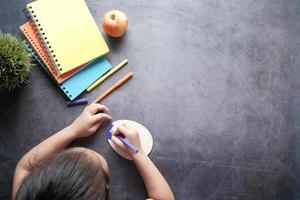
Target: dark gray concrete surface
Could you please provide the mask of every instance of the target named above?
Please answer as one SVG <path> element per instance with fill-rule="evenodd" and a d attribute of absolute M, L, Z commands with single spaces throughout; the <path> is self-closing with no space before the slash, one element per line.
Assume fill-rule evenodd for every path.
<path fill-rule="evenodd" d="M 129 18 L 129 30 L 122 39 L 112 39 L 106 38 L 111 50 L 108 56 L 113 65 L 125 58 L 129 58 L 129 64 L 93 92 L 81 96 L 92 99 L 96 98 L 102 91 L 129 71 L 133 71 L 136 77 L 102 102 L 110 108 L 114 119 L 128 119 L 137 121 L 149 128 L 154 138 L 154 147 L 150 156 L 169 182 L 177 199 L 238 200 L 266 200 L 299 199 L 299 149 L 300 91 L 299 49 L 300 45 L 300 0 L 224 0 L 140 1 L 136 0 L 116 1 L 87 0 L 88 5 L 99 26 L 102 15 L 107 11 L 116 8 L 125 12 Z M 59 90 L 37 66 L 33 66 L 29 84 L 9 94 L 0 92 L 0 191 L 1 197 L 10 194 L 13 172 L 17 162 L 25 152 L 44 139 L 72 122 L 84 107 L 67 108 L 65 99 Z M 146 197 L 144 186 L 133 164 L 116 155 L 105 140 L 102 129 L 95 136 L 77 141 L 72 145 L 82 145 L 92 148 L 106 157 L 111 167 L 111 189 L 112 199 L 142 199 Z M 28 0 L 0 0 L 0 31 L 20 35 L 18 27 L 26 20 L 22 11 Z"/>

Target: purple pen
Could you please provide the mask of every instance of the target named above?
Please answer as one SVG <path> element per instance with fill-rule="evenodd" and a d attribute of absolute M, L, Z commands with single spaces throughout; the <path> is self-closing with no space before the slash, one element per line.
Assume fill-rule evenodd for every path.
<path fill-rule="evenodd" d="M 127 139 L 120 135 L 118 135 L 117 138 L 123 142 L 132 152 L 137 153 L 138 151 L 138 150 L 135 146 L 130 143 L 129 142 Z"/>
<path fill-rule="evenodd" d="M 68 101 L 67 103 L 68 107 L 72 106 L 79 105 L 87 104 L 88 102 L 88 100 L 83 98 L 84 99 L 79 99 L 72 101 Z"/>

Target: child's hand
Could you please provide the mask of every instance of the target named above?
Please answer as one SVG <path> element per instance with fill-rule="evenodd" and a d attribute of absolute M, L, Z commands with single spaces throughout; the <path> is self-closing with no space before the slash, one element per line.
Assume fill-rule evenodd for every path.
<path fill-rule="evenodd" d="M 70 127 L 78 139 L 79 138 L 86 137 L 91 135 L 106 121 L 111 120 L 111 118 L 108 114 L 109 110 L 106 106 L 99 104 L 92 104 L 88 106 L 87 106 L 82 113 L 70 126 Z"/>
<path fill-rule="evenodd" d="M 141 146 L 141 144 L 138 132 L 133 128 L 127 124 L 125 122 L 124 124 L 117 126 L 119 127 L 115 130 L 113 130 L 112 136 L 111 140 L 118 146 L 118 148 L 128 155 L 128 156 L 132 158 L 133 157 L 135 153 L 134 153 L 122 142 L 115 136 L 121 134 L 128 140 L 128 141 L 136 147 L 138 148 L 138 152 L 144 153 L 143 152 Z"/>

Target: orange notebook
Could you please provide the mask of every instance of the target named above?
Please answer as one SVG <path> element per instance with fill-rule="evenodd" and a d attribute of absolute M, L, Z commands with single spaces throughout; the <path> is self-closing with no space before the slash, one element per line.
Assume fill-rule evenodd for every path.
<path fill-rule="evenodd" d="M 61 75 L 58 74 L 53 64 L 51 59 L 48 54 L 47 50 L 44 47 L 42 42 L 39 37 L 38 33 L 35 30 L 34 24 L 30 21 L 28 21 L 20 27 L 20 28 L 22 32 L 35 50 L 38 55 L 41 59 L 47 68 L 50 73 L 51 73 L 53 77 L 59 84 L 63 82 L 69 78 L 84 67 L 86 65 L 82 65 L 68 72 Z"/>

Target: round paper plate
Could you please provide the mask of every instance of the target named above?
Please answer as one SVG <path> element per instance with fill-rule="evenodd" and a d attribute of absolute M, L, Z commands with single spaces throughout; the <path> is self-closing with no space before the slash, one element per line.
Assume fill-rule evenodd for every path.
<path fill-rule="evenodd" d="M 113 126 L 117 126 L 121 124 L 125 123 L 132 127 L 136 129 L 139 135 L 141 143 L 141 146 L 145 154 L 147 155 L 151 152 L 153 145 L 153 139 L 151 134 L 147 128 L 146 128 L 142 125 L 134 121 L 128 120 L 118 120 L 116 121 L 112 122 Z M 129 160 L 133 160 L 128 156 L 121 150 L 109 139 L 108 140 L 108 141 L 110 145 L 115 151 L 117 153 L 124 158 L 128 159 Z"/>

